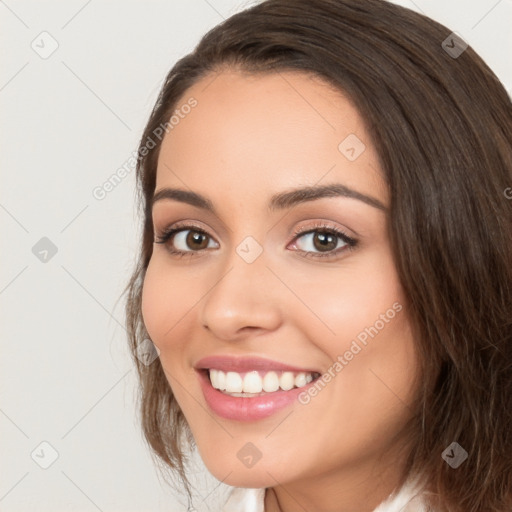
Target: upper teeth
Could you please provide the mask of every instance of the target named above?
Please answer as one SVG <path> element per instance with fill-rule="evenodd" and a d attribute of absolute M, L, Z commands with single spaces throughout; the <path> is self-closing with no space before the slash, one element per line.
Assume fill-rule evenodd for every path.
<path fill-rule="evenodd" d="M 276 371 L 260 372 L 256 370 L 242 373 L 210 369 L 209 373 L 212 386 L 216 389 L 230 393 L 238 393 L 242 392 L 249 393 L 274 392 L 280 388 L 286 391 L 296 387 L 302 387 L 312 381 L 314 377 L 312 373 L 302 372 L 296 373 L 289 371 Z"/>

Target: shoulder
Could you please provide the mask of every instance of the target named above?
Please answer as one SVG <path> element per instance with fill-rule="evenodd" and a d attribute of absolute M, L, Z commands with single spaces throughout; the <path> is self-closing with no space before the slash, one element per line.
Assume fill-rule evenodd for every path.
<path fill-rule="evenodd" d="M 427 508 L 418 485 L 411 481 L 409 481 L 404 484 L 402 488 L 393 493 L 376 508 L 373 512 L 427 512 Z"/>
<path fill-rule="evenodd" d="M 264 506 L 265 488 L 258 489 L 248 488 L 240 488 L 236 487 L 231 490 L 227 500 L 224 505 L 221 512 L 264 512 Z"/>
<path fill-rule="evenodd" d="M 398 492 L 393 493 L 374 510 L 374 512 L 426 512 L 427 510 L 417 486 L 410 482 L 404 485 Z M 264 505 L 265 489 L 241 488 L 235 487 L 230 492 L 221 512 L 264 512 Z"/>

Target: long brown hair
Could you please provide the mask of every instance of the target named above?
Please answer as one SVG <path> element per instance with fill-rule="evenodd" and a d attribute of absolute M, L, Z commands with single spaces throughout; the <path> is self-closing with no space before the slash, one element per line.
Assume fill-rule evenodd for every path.
<path fill-rule="evenodd" d="M 137 169 L 137 184 L 144 222 L 139 260 L 127 288 L 126 313 L 131 349 L 135 357 L 138 345 L 147 335 L 141 313 L 141 293 L 145 272 L 152 254 L 154 236 L 150 205 L 155 188 L 157 161 L 161 140 L 149 152 L 141 151 L 158 128 L 164 125 L 186 96 L 187 89 L 205 75 L 232 68 L 252 73 L 298 70 L 320 76 L 352 99 L 370 132 L 390 193 L 389 232 L 397 270 L 406 298 L 421 360 L 421 379 L 413 416 L 407 430 L 411 448 L 401 481 L 419 475 L 428 490 L 429 504 L 439 511 L 460 512 L 503 512 L 512 508 L 512 199 L 512 108 L 508 94 L 495 75 L 470 46 L 457 56 L 449 48 L 462 48 L 446 27 L 414 12 L 382 0 L 267 0 L 235 15 L 208 32 L 192 53 L 179 60 L 168 74 L 141 139 Z M 188 490 L 181 436 L 191 440 L 190 430 L 174 398 L 159 360 L 147 366 L 134 357 L 140 379 L 140 408 L 144 435 L 162 466 L 179 475 Z M 454 441 L 469 454 L 462 466 L 454 470 L 441 456 Z"/>

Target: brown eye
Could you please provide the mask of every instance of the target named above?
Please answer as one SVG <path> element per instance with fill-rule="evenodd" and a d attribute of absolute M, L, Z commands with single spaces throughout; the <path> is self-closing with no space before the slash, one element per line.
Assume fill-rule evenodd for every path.
<path fill-rule="evenodd" d="M 178 255 L 182 255 L 186 254 L 193 255 L 209 248 L 215 248 L 219 246 L 207 233 L 200 229 L 193 226 L 180 226 L 169 230 L 156 238 L 155 243 L 164 244 L 171 253 Z"/>
<path fill-rule="evenodd" d="M 326 232 L 316 232 L 313 237 L 313 244 L 316 249 L 322 252 L 326 251 L 333 250 L 337 247 L 337 236 Z"/>
<path fill-rule="evenodd" d="M 349 241 L 344 239 L 342 235 L 333 231 L 319 230 L 315 230 L 305 233 L 304 233 L 297 237 L 296 245 L 301 251 L 308 252 L 313 252 L 328 253 L 344 247 L 350 245 Z"/>
<path fill-rule="evenodd" d="M 191 248 L 194 250 L 199 250 L 207 248 L 208 244 L 208 239 L 207 235 L 199 232 L 189 231 L 189 234 L 186 236 L 185 241 L 186 246 Z"/>
<path fill-rule="evenodd" d="M 175 232 L 170 240 L 175 250 L 184 252 L 191 251 L 198 251 L 206 249 L 209 247 L 210 237 L 205 233 L 196 229 L 182 229 Z"/>

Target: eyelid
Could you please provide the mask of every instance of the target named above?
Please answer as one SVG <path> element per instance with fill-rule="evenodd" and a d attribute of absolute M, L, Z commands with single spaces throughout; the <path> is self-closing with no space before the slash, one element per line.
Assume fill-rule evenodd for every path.
<path fill-rule="evenodd" d="M 348 239 L 356 241 L 359 237 L 358 233 L 357 233 L 352 229 L 348 229 L 339 225 L 335 222 L 330 220 L 311 219 L 305 222 L 301 222 L 298 227 L 294 228 L 293 232 L 293 236 L 303 235 L 309 233 L 319 231 L 332 231 L 341 234 Z M 349 235 L 347 231 L 351 233 Z"/>
<path fill-rule="evenodd" d="M 345 246 L 330 251 L 322 252 L 307 251 L 300 249 L 296 249 L 298 253 L 302 253 L 306 257 L 314 259 L 329 258 L 333 260 L 335 259 L 339 259 L 341 253 L 352 250 L 358 245 L 359 240 L 347 234 L 344 229 L 338 227 L 327 221 L 320 221 L 316 220 L 313 225 L 305 228 L 296 228 L 294 231 L 294 236 L 292 241 L 296 246 L 296 241 L 308 234 L 322 232 L 332 233 L 337 239 L 340 239 L 344 242 Z"/>
<path fill-rule="evenodd" d="M 219 242 L 212 236 L 207 228 L 203 228 L 201 225 L 197 224 L 193 221 L 177 221 L 166 227 L 161 230 L 154 228 L 155 238 L 157 238 L 154 243 L 159 243 L 163 244 L 167 242 L 170 238 L 178 232 L 185 231 L 195 231 L 204 234 L 212 240 L 219 246 Z M 183 251 L 192 253 L 197 252 L 201 252 L 199 251 Z M 161 234 L 157 235 L 158 231 Z"/>
<path fill-rule="evenodd" d="M 165 234 L 171 231 L 184 230 L 191 229 L 191 228 L 207 235 L 211 238 L 216 239 L 210 234 L 211 228 L 209 227 L 203 227 L 200 223 L 196 223 L 195 221 L 181 220 L 172 223 L 168 225 L 161 229 L 157 229 L 155 225 L 153 230 L 155 234 L 159 232 L 161 233 L 161 236 L 165 236 Z"/>

